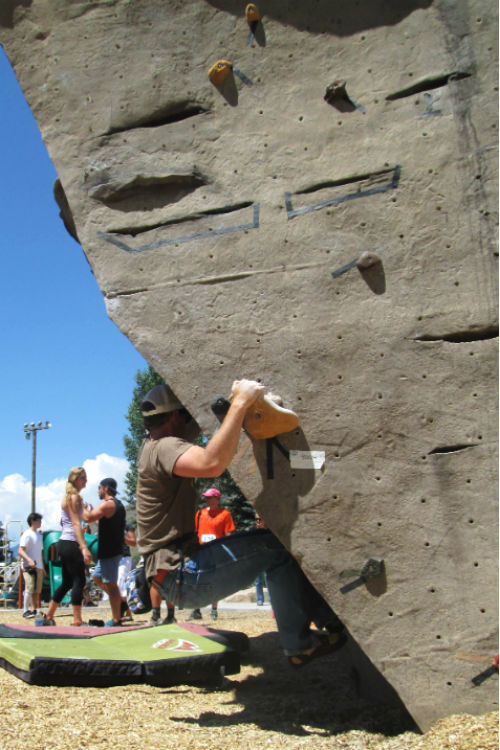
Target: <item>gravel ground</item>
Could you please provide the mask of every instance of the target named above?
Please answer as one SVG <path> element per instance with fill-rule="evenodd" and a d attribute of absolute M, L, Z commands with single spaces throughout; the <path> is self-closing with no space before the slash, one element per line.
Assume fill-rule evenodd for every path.
<path fill-rule="evenodd" d="M 271 749 L 308 750 L 498 750 L 498 716 L 497 712 L 477 717 L 465 715 L 446 717 L 424 735 L 418 733 L 405 710 L 371 705 L 355 697 L 349 681 L 342 673 L 334 655 L 295 672 L 290 668 L 280 650 L 274 621 L 269 610 L 255 607 L 244 611 L 230 609 L 219 612 L 219 628 L 243 631 L 251 638 L 251 647 L 240 674 L 226 678 L 220 690 L 182 685 L 170 688 L 158 688 L 146 685 L 105 688 L 70 688 L 30 686 L 5 671 L 0 669 L 3 717 L 0 744 L 1 750 L 123 750 L 182 750 L 186 749 L 249 750 Z M 0 610 L 0 623 L 26 622 L 18 611 Z M 71 616 L 67 609 L 60 609 L 57 624 L 71 624 Z M 88 617 L 107 617 L 109 610 L 87 609 Z M 214 624 L 205 615 L 204 624 Z M 148 615 L 136 619 L 147 621 Z"/>

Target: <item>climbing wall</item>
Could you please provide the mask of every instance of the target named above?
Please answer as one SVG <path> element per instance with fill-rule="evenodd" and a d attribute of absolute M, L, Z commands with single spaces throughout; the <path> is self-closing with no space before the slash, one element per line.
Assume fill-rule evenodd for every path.
<path fill-rule="evenodd" d="M 491 663 L 497 651 L 497 237 L 497 7 L 492 1 L 410 0 L 318 0 L 262 3 L 259 16 L 245 17 L 245 4 L 228 0 L 65 2 L 61 0 L 4 0 L 0 9 L 0 35 L 59 174 L 56 194 L 67 229 L 79 240 L 105 297 L 108 314 L 170 385 L 208 433 L 218 426 L 210 405 L 216 395 L 228 395 L 234 377 L 258 378 L 300 416 L 299 428 L 274 440 L 252 441 L 244 434 L 231 470 L 241 487 L 346 624 L 359 647 L 398 694 L 423 730 L 439 717 L 458 712 L 482 713 L 496 707 L 498 680 Z"/>

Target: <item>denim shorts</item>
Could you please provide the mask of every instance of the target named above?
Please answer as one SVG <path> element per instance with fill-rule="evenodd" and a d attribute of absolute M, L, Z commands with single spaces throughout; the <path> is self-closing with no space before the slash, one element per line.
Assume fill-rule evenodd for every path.
<path fill-rule="evenodd" d="M 116 583 L 118 579 L 118 570 L 122 555 L 120 554 L 113 557 L 98 560 L 92 576 L 95 578 L 100 578 L 103 583 Z"/>

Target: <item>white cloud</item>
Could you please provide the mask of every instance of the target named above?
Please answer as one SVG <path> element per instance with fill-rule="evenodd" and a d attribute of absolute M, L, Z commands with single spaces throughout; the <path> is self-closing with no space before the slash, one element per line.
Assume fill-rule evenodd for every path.
<path fill-rule="evenodd" d="M 31 483 L 20 474 L 11 474 L 3 478 L 0 482 L 0 520 L 4 526 L 8 523 L 8 536 L 13 542 L 13 546 L 17 544 L 22 524 L 22 531 L 27 528 L 26 519 L 31 510 Z M 119 493 L 124 491 L 124 479 L 129 467 L 126 459 L 111 456 L 104 453 L 93 459 L 88 459 L 83 463 L 88 479 L 86 488 L 82 491 L 82 495 L 85 500 L 96 506 L 99 501 L 97 491 L 99 483 L 103 478 L 112 477 L 117 480 Z M 66 482 L 66 477 L 54 478 L 50 483 L 36 486 L 36 510 L 43 515 L 42 530 L 60 529 L 60 510 Z"/>

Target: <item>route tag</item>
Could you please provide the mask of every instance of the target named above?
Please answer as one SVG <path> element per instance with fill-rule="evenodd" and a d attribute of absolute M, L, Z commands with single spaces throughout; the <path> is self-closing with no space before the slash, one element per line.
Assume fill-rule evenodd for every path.
<path fill-rule="evenodd" d="M 298 469 L 322 469 L 325 462 L 325 451 L 308 451 L 290 450 L 290 460 L 291 468 Z"/>

